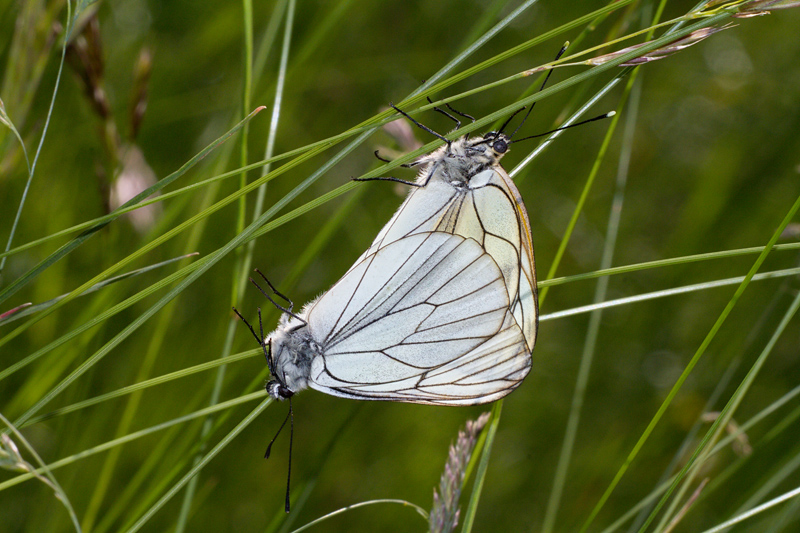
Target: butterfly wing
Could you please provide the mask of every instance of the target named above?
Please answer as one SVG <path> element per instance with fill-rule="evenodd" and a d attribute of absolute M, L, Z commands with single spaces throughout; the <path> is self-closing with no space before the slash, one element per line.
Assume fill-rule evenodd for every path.
<path fill-rule="evenodd" d="M 512 179 L 500 165 L 493 167 L 494 174 L 490 183 L 496 183 L 498 188 L 503 191 L 503 195 L 513 203 L 513 207 L 519 227 L 520 245 L 517 249 L 519 260 L 520 275 L 518 288 L 516 295 L 512 295 L 511 308 L 517 322 L 522 329 L 530 351 L 534 347 L 538 331 L 538 295 L 535 265 L 533 241 L 529 218 L 522 197 Z M 502 238 L 502 230 L 498 229 L 499 237 Z M 485 213 L 490 209 L 483 209 Z"/>
<path fill-rule="evenodd" d="M 520 194 L 513 181 L 499 164 L 471 177 L 468 189 L 460 190 L 435 173 L 440 172 L 435 162 L 431 170 L 434 174 L 426 186 L 412 188 L 403 204 L 381 231 L 361 259 L 366 257 L 381 248 L 406 236 L 424 232 L 445 232 L 473 239 L 480 244 L 495 261 L 503 274 L 514 319 L 523 331 L 529 350 L 534 348 L 538 327 L 538 299 L 532 237 L 528 215 Z"/>
<path fill-rule="evenodd" d="M 441 232 L 426 232 L 404 237 L 382 247 L 353 266 L 344 277 L 307 310 L 310 335 L 320 346 L 321 355 L 312 360 L 309 382 L 311 387 L 329 394 L 351 398 L 454 405 L 486 403 L 500 398 L 515 388 L 528 373 L 531 363 L 525 337 L 513 317 L 502 273 L 493 258 L 474 240 Z"/>

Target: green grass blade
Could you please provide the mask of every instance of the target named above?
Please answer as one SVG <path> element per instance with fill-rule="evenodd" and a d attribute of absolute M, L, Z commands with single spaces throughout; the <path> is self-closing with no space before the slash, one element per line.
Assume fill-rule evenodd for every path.
<path fill-rule="evenodd" d="M 244 418 L 218 443 L 188 472 L 154 505 L 127 531 L 133 533 L 138 530 L 147 523 L 152 516 L 159 510 L 179 491 L 209 462 L 221 451 L 243 430 L 272 402 L 272 398 L 267 398 Z"/>
<path fill-rule="evenodd" d="M 619 470 L 583 525 L 581 531 L 585 531 L 591 524 L 637 455 L 681 387 L 735 306 L 744 291 L 765 260 L 771 249 L 800 208 L 800 197 L 798 197 L 770 239 L 765 249 L 759 256 L 743 280 L 688 364 L 676 382 Z"/>
<path fill-rule="evenodd" d="M 37 277 L 40 273 L 78 247 L 85 241 L 116 218 L 114 217 L 105 222 L 93 226 L 52 254 L 0 292 L 0 302 L 4 301 L 25 285 Z M 165 187 L 183 175 L 207 155 L 234 134 L 264 108 L 258 108 L 249 115 L 245 119 L 197 154 L 179 169 L 161 180 L 156 184 L 146 189 L 124 204 L 123 207 L 135 204 Z M 95 283 L 90 283 L 84 288 L 76 290 L 66 299 L 67 302 Z"/>

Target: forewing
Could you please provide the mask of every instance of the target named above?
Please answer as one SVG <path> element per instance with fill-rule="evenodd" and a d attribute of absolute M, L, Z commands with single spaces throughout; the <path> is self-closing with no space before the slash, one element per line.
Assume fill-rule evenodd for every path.
<path fill-rule="evenodd" d="M 320 344 L 322 355 L 312 361 L 310 384 L 312 388 L 334 395 L 355 398 L 423 403 L 462 404 L 485 403 L 506 394 L 522 380 L 530 365 L 530 354 L 522 332 L 513 318 L 503 276 L 494 260 L 476 241 L 440 232 L 416 234 L 396 240 L 363 259 L 308 310 L 310 336 Z"/>
<path fill-rule="evenodd" d="M 449 183 L 439 180 L 431 179 L 426 187 L 411 187 L 405 200 L 387 224 L 383 227 L 370 246 L 359 259 L 359 262 L 379 249 L 406 236 L 424 232 L 443 231 L 447 224 L 448 214 L 458 202 L 460 196 Z"/>

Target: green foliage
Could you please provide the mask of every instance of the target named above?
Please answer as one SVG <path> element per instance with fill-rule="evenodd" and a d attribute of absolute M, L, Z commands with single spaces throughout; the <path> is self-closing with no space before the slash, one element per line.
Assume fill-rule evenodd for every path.
<path fill-rule="evenodd" d="M 252 319 L 261 306 L 269 330 L 279 315 L 246 280 L 255 265 L 299 306 L 330 287 L 352 264 L 399 205 L 405 190 L 386 182 L 354 183 L 350 177 L 414 177 L 400 166 L 442 143 L 415 128 L 389 130 L 391 101 L 440 133 L 453 124 L 430 108 L 444 100 L 478 119 L 450 136 L 490 129 L 522 105 L 538 102 L 521 135 L 550 131 L 587 103 L 585 118 L 616 109 L 616 117 L 563 132 L 552 143 L 521 142 L 502 161 L 519 185 L 530 215 L 542 294 L 542 318 L 532 373 L 493 413 L 465 470 L 459 521 L 472 531 L 705 530 L 783 496 L 739 526 L 743 530 L 794 531 L 800 520 L 796 478 L 800 367 L 797 356 L 797 155 L 800 151 L 800 11 L 792 1 L 711 1 L 706 9 L 684 2 L 435 1 L 245 2 L 241 3 L 0 1 L 0 345 L 0 412 L 6 420 L 0 457 L 0 531 L 75 531 L 72 509 L 83 530 L 291 531 L 331 512 L 314 531 L 420 531 L 457 430 L 485 410 L 349 401 L 309 391 L 296 396 L 290 515 L 283 514 L 288 435 L 279 438 L 267 462 L 261 456 L 289 407 L 269 401 L 263 388 L 268 373 L 261 352 L 230 306 Z M 550 66 L 557 66 L 546 90 L 537 91 Z M 565 39 L 572 42 L 563 58 L 552 61 Z M 590 304 L 620 300 L 602 311 Z"/>

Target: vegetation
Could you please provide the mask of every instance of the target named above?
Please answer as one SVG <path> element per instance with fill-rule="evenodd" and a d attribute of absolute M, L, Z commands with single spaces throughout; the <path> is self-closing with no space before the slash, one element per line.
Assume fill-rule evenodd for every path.
<path fill-rule="evenodd" d="M 733 531 L 794 531 L 800 521 L 797 477 L 800 376 L 797 274 L 800 129 L 800 8 L 788 0 L 556 2 L 552 0 L 268 2 L 68 2 L 64 0 L 0 0 L 0 236 L 0 418 L 0 531 L 293 531 L 425 531 L 434 493 L 450 506 L 441 521 L 467 531 L 704 531 L 754 510 Z M 281 434 L 267 462 L 261 457 L 288 410 L 266 397 L 264 356 L 230 308 L 235 305 L 250 321 L 259 306 L 270 331 L 280 315 L 246 279 L 257 266 L 298 306 L 331 286 L 367 247 L 406 192 L 400 184 L 351 182 L 350 177 L 414 177 L 400 166 L 442 143 L 395 117 L 390 101 L 440 133 L 453 127 L 425 98 L 477 117 L 460 132 L 489 131 L 522 105 L 538 104 L 519 135 L 551 131 L 583 107 L 583 119 L 615 109 L 615 117 L 559 133 L 556 142 L 521 141 L 503 160 L 525 198 L 535 240 L 542 314 L 533 370 L 519 389 L 495 405 L 455 408 L 344 400 L 309 391 L 295 397 L 290 514 L 284 513 L 289 437 Z M 458 430 L 488 409 L 493 413 L 460 436 Z M 561 59 L 553 60 L 564 41 L 572 42 Z M 462 475 L 460 511 L 453 507 Z M 538 90 L 553 65 L 547 89 Z"/>

